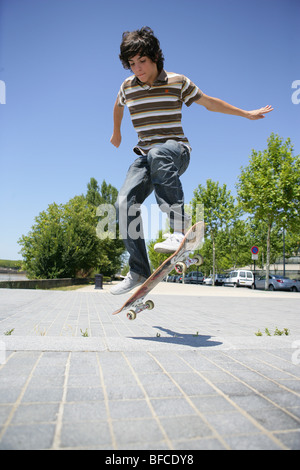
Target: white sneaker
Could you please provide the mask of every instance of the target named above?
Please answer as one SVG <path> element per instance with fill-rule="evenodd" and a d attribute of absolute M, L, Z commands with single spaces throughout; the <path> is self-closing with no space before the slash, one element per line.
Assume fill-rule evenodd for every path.
<path fill-rule="evenodd" d="M 124 278 L 122 282 L 114 286 L 110 289 L 110 293 L 114 295 L 119 295 L 124 294 L 130 291 L 136 287 L 142 284 L 146 281 L 146 278 L 134 272 L 129 271 L 126 277 Z"/>
<path fill-rule="evenodd" d="M 179 232 L 175 232 L 172 234 L 167 234 L 167 236 L 164 242 L 162 242 L 155 244 L 154 249 L 156 252 L 161 253 L 172 253 L 176 251 L 179 247 L 181 243 L 184 238 L 184 234 Z"/>

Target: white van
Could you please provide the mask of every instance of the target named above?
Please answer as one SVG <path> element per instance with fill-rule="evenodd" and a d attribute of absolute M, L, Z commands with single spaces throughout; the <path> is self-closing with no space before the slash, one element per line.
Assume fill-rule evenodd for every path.
<path fill-rule="evenodd" d="M 243 286 L 247 287 L 255 289 L 254 288 L 254 276 L 252 272 L 253 271 L 243 270 L 237 270 L 230 272 L 227 278 L 226 279 L 226 285 L 232 285 L 235 287 L 241 287 Z"/>

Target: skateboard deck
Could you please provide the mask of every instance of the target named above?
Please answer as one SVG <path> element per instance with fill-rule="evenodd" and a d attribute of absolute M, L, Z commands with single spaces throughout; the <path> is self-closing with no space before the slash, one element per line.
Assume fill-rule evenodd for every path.
<path fill-rule="evenodd" d="M 201 256 L 197 255 L 193 258 L 189 258 L 189 253 L 197 249 L 203 240 L 205 223 L 201 221 L 192 226 L 186 234 L 177 251 L 171 254 L 151 275 L 130 297 L 123 305 L 123 306 L 112 314 L 115 315 L 125 310 L 129 310 L 126 317 L 131 320 L 135 319 L 137 314 L 144 310 L 154 308 L 154 303 L 150 300 L 144 301 L 144 299 L 155 286 L 176 267 L 178 272 L 184 272 L 187 266 L 194 264 L 197 266 L 201 265 L 203 261 Z"/>

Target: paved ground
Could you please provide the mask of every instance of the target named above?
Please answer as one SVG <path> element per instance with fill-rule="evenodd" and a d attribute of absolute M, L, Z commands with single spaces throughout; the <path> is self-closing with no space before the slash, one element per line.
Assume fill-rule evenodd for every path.
<path fill-rule="evenodd" d="M 127 298 L 110 296 L 107 286 L 101 292 L 90 287 L 68 292 L 0 289 L 0 449 L 158 449 L 300 449 L 300 293 L 272 293 L 220 287 L 189 286 L 161 283 L 151 297 L 157 306 L 154 310 L 141 313 L 135 321 L 128 321 L 124 313 L 117 316 L 110 315 Z M 277 326 L 279 330 L 290 329 L 290 336 L 266 336 L 264 331 L 267 327 L 272 335 Z M 258 329 L 265 334 L 260 337 L 254 336 Z"/>

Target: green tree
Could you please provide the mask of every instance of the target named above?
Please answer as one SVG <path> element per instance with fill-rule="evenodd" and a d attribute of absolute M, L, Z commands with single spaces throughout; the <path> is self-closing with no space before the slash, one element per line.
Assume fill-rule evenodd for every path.
<path fill-rule="evenodd" d="M 279 136 L 272 133 L 268 140 L 267 149 L 258 152 L 253 149 L 250 158 L 249 165 L 241 170 L 237 186 L 239 200 L 240 204 L 244 211 L 252 215 L 256 221 L 263 221 L 265 225 L 267 234 L 266 237 L 267 252 L 266 269 L 266 290 L 268 287 L 268 282 L 270 266 L 271 248 L 271 233 L 274 226 L 281 227 L 284 229 L 292 231 L 299 226 L 300 204 L 300 160 L 299 156 L 293 156 L 293 149 L 289 137 L 285 142 Z"/>
<path fill-rule="evenodd" d="M 233 221 L 232 225 L 227 227 L 225 230 L 220 231 L 217 238 L 217 246 L 216 250 L 218 253 L 218 270 L 224 270 L 244 266 L 251 263 L 251 254 L 250 250 L 251 242 L 249 234 L 247 221 L 238 219 Z"/>
<path fill-rule="evenodd" d="M 151 266 L 154 270 L 158 268 L 170 255 L 170 254 L 159 253 L 154 250 L 154 245 L 157 243 L 164 241 L 163 235 L 163 231 L 161 229 L 158 234 L 157 239 L 154 240 L 150 240 L 147 245 L 148 251 L 148 255 L 150 262 Z"/>
<path fill-rule="evenodd" d="M 100 187 L 96 179 L 92 177 L 87 185 L 88 190 L 87 191 L 86 198 L 89 203 L 96 207 L 102 204 L 110 204 L 114 205 L 117 199 L 118 193 L 117 189 L 110 184 L 107 184 L 104 179 Z"/>
<path fill-rule="evenodd" d="M 46 279 L 70 277 L 75 277 L 79 271 L 86 274 L 93 268 L 98 251 L 99 243 L 95 230 L 96 222 L 96 212 L 94 208 L 87 203 L 86 199 L 82 196 L 76 196 L 64 205 L 51 204 L 46 211 L 42 211 L 35 219 L 35 223 L 28 235 L 22 236 L 19 242 L 24 260 L 24 264 L 29 278 Z"/>
<path fill-rule="evenodd" d="M 67 203 L 59 205 L 55 203 L 49 205 L 46 211 L 42 211 L 35 219 L 35 223 L 29 233 L 21 237 L 19 242 L 24 260 L 24 266 L 29 278 L 59 278 L 81 276 L 86 276 L 93 270 L 98 268 L 102 274 L 110 276 L 120 269 L 121 261 L 121 256 L 124 251 L 123 243 L 118 237 L 114 240 L 107 239 L 101 240 L 97 237 L 96 228 L 99 219 L 96 214 L 98 205 L 106 203 L 113 204 L 117 199 L 117 190 L 112 185 L 107 185 L 104 180 L 100 188 L 95 178 L 90 179 L 86 196 L 76 196 Z"/>
<path fill-rule="evenodd" d="M 192 201 L 193 207 L 195 211 L 197 204 L 202 204 L 204 207 L 204 220 L 206 228 L 205 232 L 207 237 L 211 239 L 212 251 L 213 283 L 214 283 L 216 271 L 216 245 L 218 234 L 223 230 L 228 230 L 238 218 L 239 214 L 239 210 L 236 205 L 233 197 L 225 184 L 221 187 L 218 182 L 214 182 L 210 179 L 208 179 L 205 187 L 200 184 L 194 192 L 194 197 Z"/>
<path fill-rule="evenodd" d="M 116 188 L 110 184 L 107 184 L 105 180 L 103 180 L 103 181 L 100 188 L 101 199 L 101 203 L 112 204 L 113 206 L 116 202 L 118 196 L 118 192 Z"/>
<path fill-rule="evenodd" d="M 87 188 L 88 188 L 86 196 L 85 196 L 88 203 L 96 207 L 101 203 L 103 202 L 102 199 L 100 192 L 100 188 L 96 179 L 95 178 L 91 178 L 89 183 L 87 184 Z"/>
<path fill-rule="evenodd" d="M 119 237 L 118 227 L 116 225 L 116 230 L 114 234 L 114 238 L 108 238 L 98 239 L 98 250 L 97 261 L 95 264 L 101 273 L 108 276 L 115 274 L 121 268 L 122 261 L 121 257 L 124 252 L 124 246 L 123 242 Z M 93 206 L 97 214 L 97 208 L 103 204 L 112 206 L 114 212 L 114 205 L 117 199 L 118 193 L 117 189 L 110 184 L 107 184 L 105 180 L 102 181 L 101 188 L 95 178 L 91 178 L 87 186 L 86 200 Z M 99 221 L 100 217 L 97 217 L 97 224 Z"/>
<path fill-rule="evenodd" d="M 249 237 L 252 241 L 251 245 L 257 245 L 259 248 L 258 261 L 257 266 L 261 265 L 262 270 L 266 261 L 267 246 L 267 242 L 268 226 L 264 220 L 258 220 L 252 217 L 248 220 L 249 233 Z M 283 243 L 282 228 L 274 224 L 271 230 L 270 237 L 270 245 L 272 246 L 272 250 L 270 253 L 270 264 L 274 263 L 277 257 L 282 256 L 283 247 Z"/>
<path fill-rule="evenodd" d="M 296 228 L 294 232 L 289 231 L 285 233 L 285 248 L 287 257 L 299 256 L 300 252 L 300 227 Z"/>

